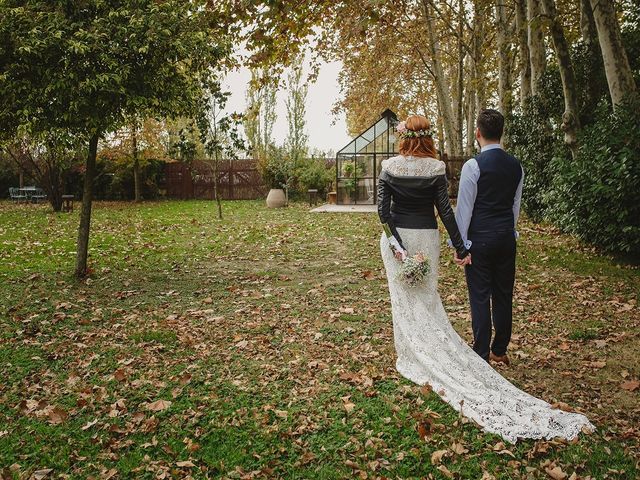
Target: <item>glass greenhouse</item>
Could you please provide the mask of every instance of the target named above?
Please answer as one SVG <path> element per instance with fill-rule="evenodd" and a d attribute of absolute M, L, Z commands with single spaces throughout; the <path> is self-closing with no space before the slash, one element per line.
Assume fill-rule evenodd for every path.
<path fill-rule="evenodd" d="M 388 109 L 381 114 L 379 120 L 355 138 L 346 146 L 336 153 L 336 187 L 338 204 L 376 204 L 377 179 L 381 168 L 382 160 L 398 155 L 395 133 L 395 127 L 399 121 L 395 113 Z"/>

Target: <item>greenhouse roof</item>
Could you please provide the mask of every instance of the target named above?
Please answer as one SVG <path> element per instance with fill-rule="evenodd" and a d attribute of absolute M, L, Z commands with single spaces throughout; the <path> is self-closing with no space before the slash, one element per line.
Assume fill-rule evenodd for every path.
<path fill-rule="evenodd" d="M 393 153 L 396 149 L 393 129 L 398 121 L 396 114 L 387 108 L 381 115 L 381 118 L 359 135 L 352 140 L 349 144 L 337 152 L 338 155 L 343 154 L 372 153 Z"/>

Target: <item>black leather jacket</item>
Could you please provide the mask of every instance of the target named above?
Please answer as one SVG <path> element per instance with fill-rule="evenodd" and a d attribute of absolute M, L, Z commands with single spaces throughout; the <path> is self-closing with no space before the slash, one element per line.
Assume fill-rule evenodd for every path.
<path fill-rule="evenodd" d="M 383 169 L 378 180 L 377 202 L 378 206 L 378 212 L 381 222 L 388 224 L 394 236 L 404 249 L 403 242 L 396 228 L 425 229 L 437 229 L 437 222 L 434 210 L 434 204 L 455 248 L 459 259 L 467 256 L 469 252 L 465 247 L 460 234 L 448 196 L 447 181 L 445 174 L 428 177 L 416 176 L 394 176 Z"/>

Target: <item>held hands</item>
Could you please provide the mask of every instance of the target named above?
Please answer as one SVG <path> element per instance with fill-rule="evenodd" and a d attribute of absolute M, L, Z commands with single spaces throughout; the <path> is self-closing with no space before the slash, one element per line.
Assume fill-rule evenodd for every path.
<path fill-rule="evenodd" d="M 457 265 L 462 267 L 467 265 L 471 265 L 472 263 L 471 253 L 469 253 L 466 257 L 462 259 L 458 258 L 457 252 L 454 252 L 454 260 Z"/>

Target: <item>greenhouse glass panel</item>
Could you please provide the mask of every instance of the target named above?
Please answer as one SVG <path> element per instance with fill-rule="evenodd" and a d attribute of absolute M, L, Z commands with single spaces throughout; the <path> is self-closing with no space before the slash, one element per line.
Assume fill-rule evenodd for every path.
<path fill-rule="evenodd" d="M 394 133 L 398 120 L 394 112 L 387 109 L 381 115 L 380 119 L 355 138 L 346 146 L 338 151 L 336 158 L 336 191 L 338 204 L 375 204 L 376 200 L 377 181 L 381 168 L 382 160 L 397 155 L 396 139 Z"/>

